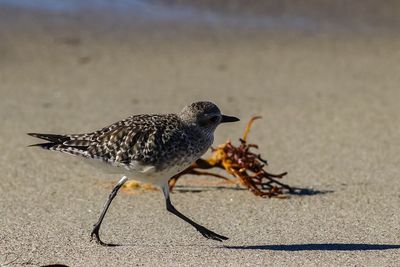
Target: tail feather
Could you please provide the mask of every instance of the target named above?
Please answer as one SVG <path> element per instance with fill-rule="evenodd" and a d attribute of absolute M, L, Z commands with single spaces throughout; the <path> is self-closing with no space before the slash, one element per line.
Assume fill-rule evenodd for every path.
<path fill-rule="evenodd" d="M 28 133 L 28 135 L 41 139 L 48 141 L 48 142 L 29 145 L 29 147 L 40 147 L 44 149 L 63 152 L 69 154 L 83 156 L 87 157 L 88 142 L 84 140 L 75 139 L 78 135 L 62 135 L 50 134 L 32 133 Z"/>
<path fill-rule="evenodd" d="M 32 147 L 36 146 L 40 147 L 44 149 L 48 149 L 50 150 L 55 146 L 60 144 L 49 142 L 45 143 L 39 143 L 30 145 L 27 147 Z"/>
<path fill-rule="evenodd" d="M 57 143 L 59 144 L 71 139 L 67 136 L 63 135 L 51 134 L 33 133 L 28 133 L 28 135 L 41 139 L 55 143 Z"/>

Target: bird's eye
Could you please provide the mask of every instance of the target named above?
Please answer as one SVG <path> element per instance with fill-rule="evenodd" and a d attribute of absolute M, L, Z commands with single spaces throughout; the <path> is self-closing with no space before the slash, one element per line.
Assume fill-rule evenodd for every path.
<path fill-rule="evenodd" d="M 219 120 L 219 116 L 213 116 L 211 117 L 206 117 L 199 120 L 199 122 L 198 122 L 201 127 L 208 127 L 216 125 L 216 124 Z"/>
<path fill-rule="evenodd" d="M 209 121 L 213 123 L 216 123 L 219 119 L 219 117 L 218 116 L 214 116 L 210 118 Z"/>

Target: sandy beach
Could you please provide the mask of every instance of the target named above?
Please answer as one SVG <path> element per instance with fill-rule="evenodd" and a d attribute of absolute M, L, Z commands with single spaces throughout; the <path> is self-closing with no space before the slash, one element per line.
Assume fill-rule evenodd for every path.
<path fill-rule="evenodd" d="M 400 87 L 400 36 L 397 6 L 390 4 L 369 18 L 368 10 L 351 20 L 330 18 L 326 21 L 318 17 L 301 13 L 303 9 L 286 9 L 289 15 L 265 16 L 250 9 L 238 15 L 239 7 L 223 13 L 218 5 L 213 12 L 203 8 L 207 1 L 198 6 L 175 8 L 178 4 L 158 4 L 153 8 L 139 3 L 133 8 L 58 6 L 43 7 L 16 5 L 0 0 L 0 149 L 0 266 L 37 266 L 56 263 L 74 266 L 397 266 L 400 256 Z M 205 188 L 193 192 L 182 190 L 172 194 L 173 204 L 186 215 L 230 239 L 222 243 L 205 239 L 192 228 L 166 211 L 162 194 L 154 191 L 117 195 L 101 229 L 104 240 L 122 245 L 117 247 L 101 247 L 88 239 L 112 186 L 119 178 L 105 175 L 74 157 L 27 147 L 35 141 L 26 132 L 77 133 L 92 131 L 134 114 L 179 112 L 184 105 L 199 100 L 210 100 L 218 104 L 224 113 L 241 117 L 241 122 L 220 127 L 216 132 L 215 144 L 240 137 L 248 119 L 254 114 L 264 117 L 255 123 L 249 140 L 258 144 L 262 155 L 268 159 L 270 172 L 289 171 L 283 182 L 305 190 L 284 200 L 258 198 L 245 190 Z"/>

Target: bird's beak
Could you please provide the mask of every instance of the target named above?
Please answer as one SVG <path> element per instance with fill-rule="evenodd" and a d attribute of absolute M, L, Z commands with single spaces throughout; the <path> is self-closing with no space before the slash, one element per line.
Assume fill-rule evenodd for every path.
<path fill-rule="evenodd" d="M 239 118 L 232 116 L 222 115 L 222 118 L 220 122 L 223 123 L 231 122 L 235 122 L 239 121 Z"/>

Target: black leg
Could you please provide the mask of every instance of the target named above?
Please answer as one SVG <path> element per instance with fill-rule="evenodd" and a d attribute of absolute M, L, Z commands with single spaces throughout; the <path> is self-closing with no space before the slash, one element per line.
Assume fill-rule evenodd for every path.
<path fill-rule="evenodd" d="M 169 188 L 168 184 L 162 188 L 166 201 L 166 206 L 167 210 L 185 221 L 191 225 L 205 237 L 209 239 L 211 239 L 219 241 L 227 240 L 229 238 L 224 236 L 217 234 L 201 225 L 198 224 L 187 217 L 181 213 L 177 210 L 175 208 L 172 204 L 170 200 L 169 193 Z"/>
<path fill-rule="evenodd" d="M 99 236 L 99 232 L 101 224 L 112 201 L 115 197 L 117 195 L 118 191 L 128 179 L 126 178 L 128 177 L 124 176 L 113 189 L 109 196 L 109 197 L 97 222 L 94 226 L 94 227 L 91 233 L 91 240 L 94 238 L 97 243 L 104 246 L 110 246 L 111 244 L 104 243 L 100 238 Z"/>

